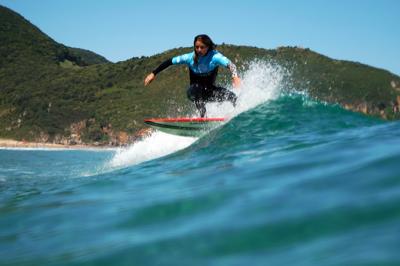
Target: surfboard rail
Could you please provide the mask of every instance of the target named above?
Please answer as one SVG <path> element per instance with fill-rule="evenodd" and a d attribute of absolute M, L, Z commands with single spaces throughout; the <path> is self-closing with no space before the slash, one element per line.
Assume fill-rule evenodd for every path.
<path fill-rule="evenodd" d="M 179 117 L 177 118 L 153 118 L 145 119 L 144 123 L 156 129 L 166 133 L 181 136 L 198 137 L 204 134 L 210 130 L 216 127 L 225 121 L 226 121 L 226 118 L 220 117 L 205 118 L 197 117 Z"/>
<path fill-rule="evenodd" d="M 154 118 L 146 119 L 143 121 L 162 122 L 172 122 L 170 123 L 180 122 L 184 123 L 185 122 L 218 122 L 216 121 L 222 122 L 226 120 L 225 118 L 221 117 L 205 118 L 197 117 L 191 118 L 193 117 L 181 117 L 177 118 Z"/>

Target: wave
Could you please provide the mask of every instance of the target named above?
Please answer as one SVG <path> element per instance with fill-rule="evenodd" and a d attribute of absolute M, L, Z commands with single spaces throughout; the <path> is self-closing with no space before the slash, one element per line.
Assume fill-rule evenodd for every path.
<path fill-rule="evenodd" d="M 154 132 L 151 136 L 147 137 L 140 141 L 126 148 L 122 148 L 117 151 L 112 159 L 109 163 L 111 167 L 119 167 L 136 164 L 153 159 L 164 156 L 184 148 L 196 141 L 196 138 L 182 137 L 171 135 L 165 133 L 159 132 Z"/>
<path fill-rule="evenodd" d="M 283 85 L 284 69 L 276 65 L 258 60 L 250 62 L 247 70 L 243 74 L 241 90 L 237 92 L 238 98 L 237 105 L 234 109 L 230 103 L 207 103 L 208 117 L 227 117 L 228 121 L 234 117 L 258 105 L 277 97 Z M 121 148 L 116 152 L 114 158 L 107 164 L 111 167 L 122 167 L 134 165 L 170 154 L 187 147 L 199 139 L 195 138 L 180 137 L 168 135 L 161 132 L 155 132 L 154 134 L 126 148 Z"/>
<path fill-rule="evenodd" d="M 364 132 L 374 131 L 375 126 L 379 126 L 385 123 L 378 119 L 369 117 L 348 111 L 337 105 L 332 105 L 314 100 L 303 94 L 283 94 L 276 99 L 270 100 L 254 108 L 240 114 L 221 127 L 205 136 L 189 147 L 184 156 L 193 152 L 193 157 L 201 158 L 200 154 L 206 154 L 208 158 L 228 161 L 232 158 L 255 158 L 266 154 L 270 155 L 285 151 L 292 151 L 329 143 L 339 140 L 347 136 L 359 135 Z"/>
<path fill-rule="evenodd" d="M 65 236 L 84 234 L 81 238 L 70 238 L 70 245 L 56 245 L 49 260 L 55 262 L 65 254 L 69 254 L 70 262 L 80 262 L 84 252 L 92 264 L 102 264 L 112 261 L 142 261 L 149 264 L 157 259 L 180 262 L 198 258 L 197 264 L 227 264 L 242 261 L 259 265 L 276 264 L 283 261 L 289 264 L 314 258 L 310 263 L 344 265 L 377 261 L 378 265 L 398 261 L 399 240 L 395 233 L 399 223 L 400 182 L 398 176 L 400 122 L 387 122 L 345 110 L 339 106 L 318 101 L 300 93 L 286 93 L 284 79 L 269 83 L 267 79 L 251 97 L 252 87 L 242 91 L 239 111 L 225 109 L 226 114 L 234 114 L 228 122 L 200 138 L 178 137 L 157 132 L 132 146 L 115 152 L 93 153 L 79 151 L 69 152 L 27 152 L 5 151 L 1 152 L 0 185 L 3 205 L 2 219 L 9 224 L 3 231 L 5 248 L 19 250 L 4 257 L 8 261 L 39 261 L 54 241 L 65 242 Z M 94 235 L 111 237 L 92 240 Z M 37 245 L 37 252 L 32 254 L 32 245 Z M 84 176 L 92 178 L 71 179 Z M 24 239 L 24 245 L 17 239 Z M 20 219 L 14 224 L 15 217 Z"/>

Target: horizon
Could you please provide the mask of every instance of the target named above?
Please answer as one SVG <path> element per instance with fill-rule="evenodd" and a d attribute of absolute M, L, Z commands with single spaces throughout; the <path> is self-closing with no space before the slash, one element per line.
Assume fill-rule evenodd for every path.
<path fill-rule="evenodd" d="M 400 76 L 400 54 L 398 50 L 400 43 L 400 34 L 396 21 L 396 14 L 400 7 L 400 2 L 395 0 L 387 0 L 376 2 L 372 0 L 363 1 L 359 0 L 347 1 L 339 0 L 334 3 L 322 3 L 322 1 L 311 0 L 301 3 L 288 0 L 280 2 L 270 1 L 261 3 L 251 0 L 245 4 L 240 1 L 217 1 L 205 0 L 200 3 L 192 2 L 181 4 L 178 0 L 167 3 L 156 1 L 150 3 L 143 1 L 132 2 L 121 0 L 112 3 L 103 1 L 58 1 L 44 0 L 40 3 L 17 0 L 0 0 L 0 4 L 17 12 L 54 40 L 67 46 L 93 51 L 113 62 L 125 61 L 133 57 L 150 56 L 175 48 L 192 46 L 193 36 L 205 32 L 218 44 L 227 44 L 256 47 L 266 49 L 273 49 L 284 46 L 295 46 L 309 49 L 334 59 L 352 61 L 387 70 Z M 197 22 L 195 12 L 203 13 L 206 18 Z"/>

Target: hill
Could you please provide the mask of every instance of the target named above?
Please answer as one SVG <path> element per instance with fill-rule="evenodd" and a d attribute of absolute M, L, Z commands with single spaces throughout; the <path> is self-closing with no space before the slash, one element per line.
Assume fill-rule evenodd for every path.
<path fill-rule="evenodd" d="M 68 52 L 72 58 L 78 58 L 78 61 L 82 61 L 82 65 L 92 65 L 96 64 L 111 63 L 106 58 L 95 53 L 91 51 L 79 48 L 74 48 L 68 47 Z"/>
<path fill-rule="evenodd" d="M 132 58 L 123 62 L 111 63 L 104 58 L 89 51 L 65 46 L 53 40 L 21 16 L 9 9 L 0 6 L 0 137 L 70 144 L 81 143 L 119 144 L 132 141 L 143 128 L 143 117 L 160 116 L 179 113 L 186 114 L 192 110 L 192 105 L 186 98 L 184 89 L 187 85 L 187 70 L 183 67 L 171 67 L 160 74 L 150 88 L 144 88 L 143 83 L 144 76 L 167 58 L 190 51 L 192 48 L 177 48 L 150 57 Z M 386 71 L 358 63 L 331 59 L 307 49 L 292 47 L 284 47 L 269 50 L 245 46 L 221 45 L 217 48 L 228 57 L 234 59 L 240 69 L 246 69 L 246 63 L 255 59 L 268 61 L 283 66 L 290 74 L 287 81 L 289 89 L 307 91 L 310 96 L 331 103 L 337 103 L 348 109 L 387 119 L 399 119 L 398 109 L 400 98 L 400 77 Z M 218 82 L 222 82 L 227 79 L 228 72 L 222 69 Z"/>

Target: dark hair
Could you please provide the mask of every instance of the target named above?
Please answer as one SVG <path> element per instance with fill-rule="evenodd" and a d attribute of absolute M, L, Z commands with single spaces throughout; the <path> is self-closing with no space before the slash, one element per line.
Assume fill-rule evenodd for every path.
<path fill-rule="evenodd" d="M 200 40 L 203 43 L 207 46 L 208 50 L 207 52 L 211 51 L 216 49 L 216 45 L 215 44 L 208 35 L 204 34 L 199 34 L 201 35 L 197 35 L 194 39 L 193 45 L 195 46 L 196 41 Z M 198 62 L 198 56 L 194 47 L 195 56 L 194 57 L 194 61 L 196 65 Z"/>

